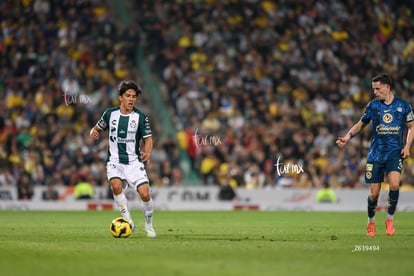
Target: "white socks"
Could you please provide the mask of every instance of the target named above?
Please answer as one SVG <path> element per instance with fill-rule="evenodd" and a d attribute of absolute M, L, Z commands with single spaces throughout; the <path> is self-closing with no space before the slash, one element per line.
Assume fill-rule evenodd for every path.
<path fill-rule="evenodd" d="M 114 198 L 115 202 L 119 209 L 121 214 L 124 218 L 128 219 L 131 224 L 134 224 L 128 207 L 127 199 L 124 193 L 122 191 L 122 193 L 118 195 L 114 195 Z M 146 202 L 142 201 L 142 209 L 144 214 L 145 220 L 145 225 L 148 226 L 152 227 L 153 207 L 153 202 L 151 198 L 148 202 Z"/>
<path fill-rule="evenodd" d="M 125 195 L 123 192 L 118 195 L 114 195 L 114 199 L 119 209 L 122 216 L 127 219 L 132 225 L 133 223 L 131 216 L 128 207 L 127 200 Z"/>
<path fill-rule="evenodd" d="M 142 209 L 144 214 L 146 226 L 147 225 L 152 227 L 153 207 L 153 203 L 152 198 L 147 202 L 142 201 Z"/>

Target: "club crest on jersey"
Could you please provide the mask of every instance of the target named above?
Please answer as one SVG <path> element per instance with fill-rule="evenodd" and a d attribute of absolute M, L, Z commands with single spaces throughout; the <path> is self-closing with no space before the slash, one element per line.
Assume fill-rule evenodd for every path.
<path fill-rule="evenodd" d="M 130 123 L 130 128 L 136 128 L 137 126 L 137 122 L 134 120 L 133 119 Z"/>
<path fill-rule="evenodd" d="M 393 121 L 393 117 L 392 114 L 386 113 L 388 114 L 384 114 L 382 119 L 384 119 L 382 120 L 386 123 L 389 123 Z"/>

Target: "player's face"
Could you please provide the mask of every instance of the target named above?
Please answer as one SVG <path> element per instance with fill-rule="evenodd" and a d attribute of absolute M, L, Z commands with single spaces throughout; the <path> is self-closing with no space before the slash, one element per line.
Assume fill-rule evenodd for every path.
<path fill-rule="evenodd" d="M 381 82 L 372 82 L 372 87 L 375 98 L 379 100 L 385 100 L 390 90 L 390 86 L 386 84 L 382 84 Z"/>
<path fill-rule="evenodd" d="M 135 90 L 131 89 L 129 89 L 121 96 L 119 96 L 119 99 L 121 103 L 121 108 L 125 110 L 126 111 L 131 111 L 135 105 L 135 104 L 137 100 L 137 93 Z"/>

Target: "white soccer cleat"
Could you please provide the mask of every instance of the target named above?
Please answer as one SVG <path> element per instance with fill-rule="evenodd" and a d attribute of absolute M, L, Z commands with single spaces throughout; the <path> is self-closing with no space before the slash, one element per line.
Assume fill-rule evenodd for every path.
<path fill-rule="evenodd" d="M 136 227 L 134 223 L 133 223 L 131 219 L 130 224 L 130 225 L 132 232 L 135 232 L 136 231 Z"/>
<path fill-rule="evenodd" d="M 147 237 L 151 238 L 155 238 L 156 237 L 156 233 L 152 226 L 150 225 L 146 225 L 145 227 L 145 231 L 147 235 Z"/>
<path fill-rule="evenodd" d="M 135 223 L 131 220 L 133 219 L 129 219 L 128 221 L 130 226 L 131 226 L 132 233 L 133 231 L 134 233 L 137 228 L 136 226 L 135 228 Z"/>

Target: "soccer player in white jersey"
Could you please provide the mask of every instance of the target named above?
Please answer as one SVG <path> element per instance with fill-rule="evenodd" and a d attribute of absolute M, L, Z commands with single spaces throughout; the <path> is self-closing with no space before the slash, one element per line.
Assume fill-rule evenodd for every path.
<path fill-rule="evenodd" d="M 142 92 L 141 88 L 137 84 L 132 81 L 122 81 L 118 89 L 120 106 L 109 108 L 105 110 L 102 116 L 95 126 L 90 131 L 90 137 L 98 140 L 100 132 L 108 130 L 109 147 L 106 167 L 107 173 L 107 177 L 111 187 L 115 201 L 123 217 L 129 220 L 129 221 L 134 232 L 135 226 L 131 216 L 124 190 L 129 187 L 134 188 L 140 196 L 145 219 L 145 225 L 144 229 L 148 237 L 157 237 L 152 225 L 153 209 L 153 204 L 150 192 L 149 182 L 144 164 L 150 162 L 150 157 L 153 145 L 151 127 L 147 116 L 134 106 L 138 97 Z M 140 144 L 142 140 L 142 149 Z"/>

